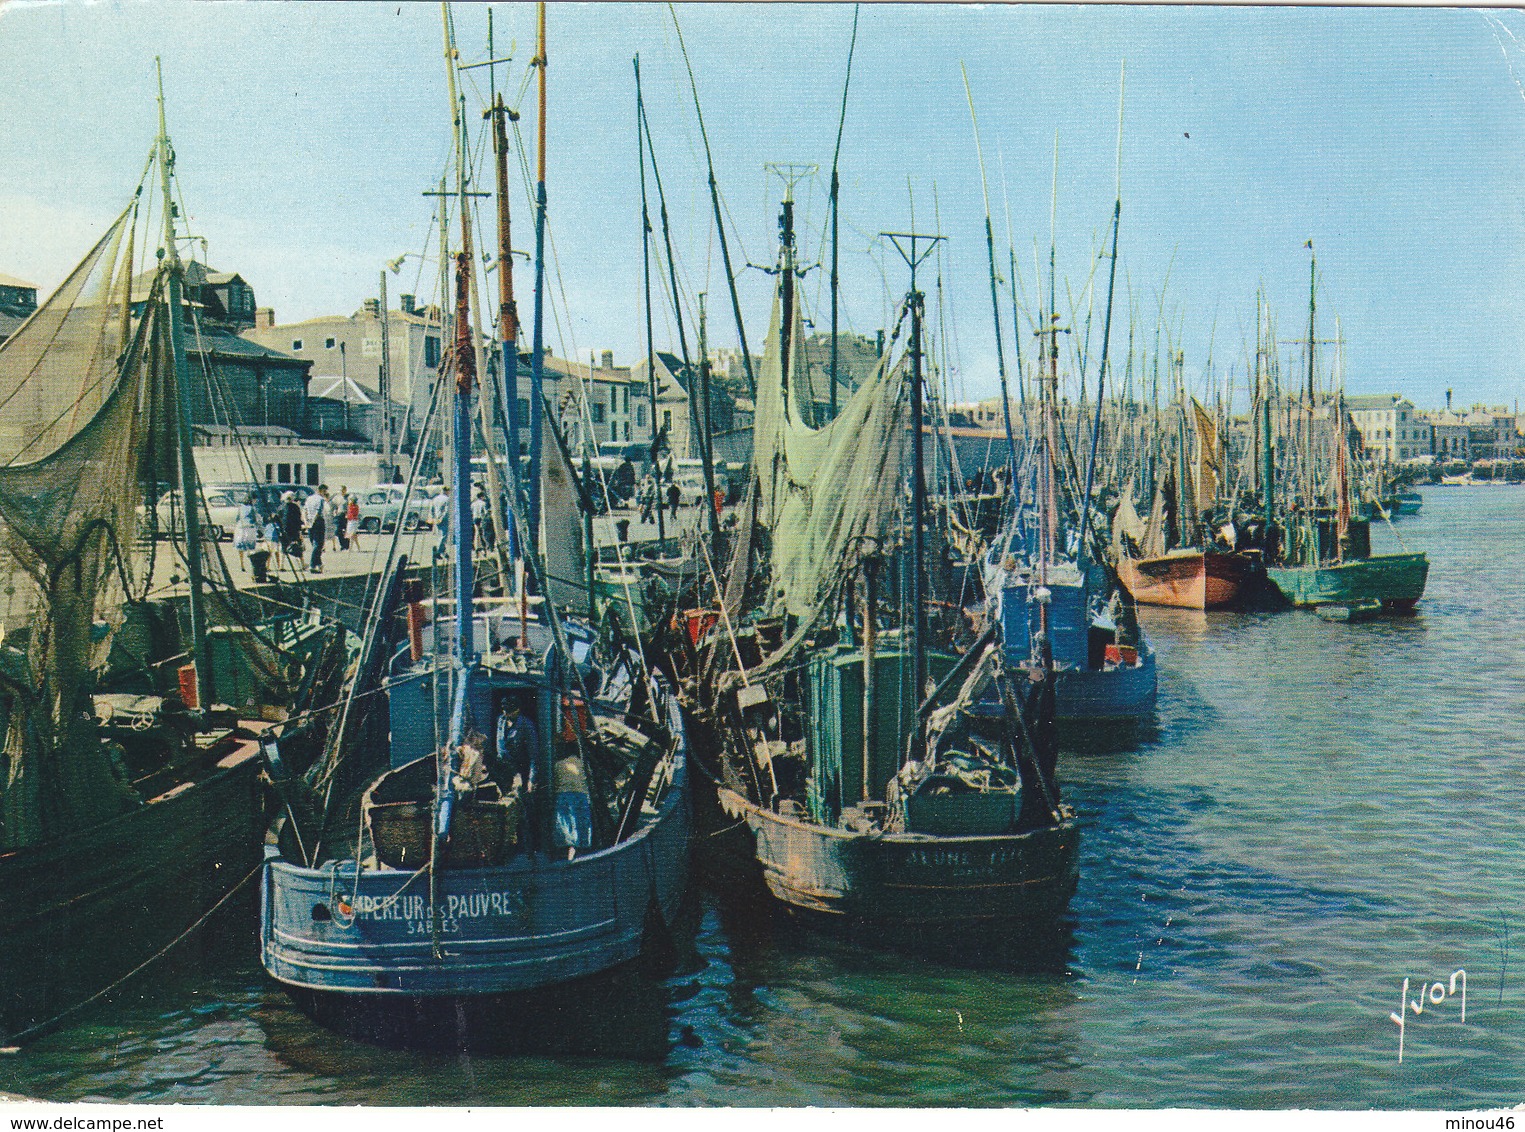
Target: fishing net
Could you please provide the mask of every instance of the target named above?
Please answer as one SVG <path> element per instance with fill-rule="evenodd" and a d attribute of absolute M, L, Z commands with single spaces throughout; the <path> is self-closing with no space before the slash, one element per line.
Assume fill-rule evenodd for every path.
<path fill-rule="evenodd" d="M 883 540 L 902 488 L 909 441 L 908 385 L 903 364 L 890 366 L 888 350 L 835 420 L 817 429 L 804 424 L 797 384 L 787 380 L 802 363 L 803 320 L 797 305 L 793 313 L 788 360 L 780 347 L 781 300 L 776 294 L 759 381 L 754 432 L 754 464 L 758 495 L 757 524 L 771 534 L 770 610 L 811 622 L 826 604 L 839 580 L 856 566 L 866 540 Z"/>
<path fill-rule="evenodd" d="M 136 796 L 119 776 L 95 733 L 91 699 L 92 675 L 104 662 L 110 634 L 96 625 L 99 609 L 121 609 L 121 598 L 134 587 L 132 554 L 142 483 L 161 479 L 174 443 L 157 422 L 171 422 L 167 328 L 162 313 L 162 274 L 154 276 L 136 320 L 133 313 L 130 207 L 42 307 L 0 349 L 0 542 L 9 588 L 19 597 L 28 627 L 25 672 L 0 674 L 7 710 L 0 816 L 0 849 L 27 845 L 110 816 L 135 803 Z"/>

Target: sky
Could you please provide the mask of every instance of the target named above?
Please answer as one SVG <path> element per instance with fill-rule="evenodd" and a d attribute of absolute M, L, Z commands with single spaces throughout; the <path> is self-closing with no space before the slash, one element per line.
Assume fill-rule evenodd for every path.
<path fill-rule="evenodd" d="M 1113 380 L 1122 381 L 1132 336 L 1136 371 L 1174 342 L 1194 392 L 1229 379 L 1242 393 L 1261 287 L 1286 342 L 1306 336 L 1310 239 L 1318 256 L 1318 339 L 1341 337 L 1348 393 L 1402 392 L 1421 405 L 1515 402 L 1525 382 L 1525 17 L 1520 12 L 1438 9 L 865 4 L 861 6 L 841 149 L 841 308 L 844 327 L 867 334 L 889 323 L 909 275 L 877 233 L 914 227 L 948 237 L 918 277 L 954 397 L 991 397 L 998 387 L 980 172 L 960 64 L 978 113 L 1001 274 L 1004 351 L 1013 360 L 1008 248 L 1015 249 L 1024 359 L 1054 247 L 1061 318 L 1100 355 L 1112 210 L 1120 173 L 1122 207 L 1111 350 Z M 154 56 L 163 57 L 167 113 L 189 225 L 216 268 L 240 272 L 280 322 L 358 310 L 389 260 L 413 252 L 388 289 L 433 298 L 434 187 L 450 163 L 450 109 L 436 4 L 181 3 L 8 0 L 0 11 L 0 271 L 49 288 L 58 283 L 130 197 L 156 132 Z M 736 344 L 695 114 L 674 21 L 666 4 L 551 4 L 548 33 L 548 343 L 563 356 L 611 349 L 620 365 L 645 355 L 633 57 L 638 55 L 692 345 L 694 294 L 708 291 L 710 345 Z M 805 162 L 820 168 L 795 188 L 805 277 L 806 309 L 818 330 L 829 328 L 825 200 L 855 9 L 848 4 L 677 5 L 712 147 L 749 345 L 760 349 L 772 278 L 743 264 L 773 264 L 782 182 L 764 162 Z M 526 160 L 534 162 L 533 5 L 493 5 L 495 53 L 512 61 L 467 72 L 464 91 L 475 141 L 490 69 L 518 111 Z M 453 13 L 462 61 L 487 59 L 487 7 L 460 4 Z M 515 248 L 534 246 L 525 180 L 515 176 Z M 657 290 L 656 348 L 678 346 L 665 286 Z M 515 266 L 522 316 L 529 319 L 531 271 Z M 1126 76 L 1119 166 L 1119 78 Z"/>

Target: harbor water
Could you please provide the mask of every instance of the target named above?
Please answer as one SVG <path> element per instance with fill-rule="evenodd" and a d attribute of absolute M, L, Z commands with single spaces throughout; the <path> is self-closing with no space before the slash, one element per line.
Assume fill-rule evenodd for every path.
<path fill-rule="evenodd" d="M 1083 820 L 1082 863 L 1066 952 L 1055 962 L 1020 971 L 966 968 L 826 938 L 699 888 L 673 965 L 654 977 L 635 974 L 548 1023 L 556 1054 L 417 1053 L 373 1048 L 331 1035 L 301 1016 L 259 969 L 253 903 L 229 909 L 205 938 L 34 1045 L 0 1059 L 0 1089 L 45 1099 L 234 1104 L 515 1105 L 574 1104 L 1458 1108 L 1506 1105 L 1525 1099 L 1525 720 L 1525 488 L 1426 488 L 1422 513 L 1373 532 L 1374 551 L 1425 550 L 1432 560 L 1427 593 L 1415 616 L 1344 625 L 1303 613 L 1143 611 L 1160 663 L 1159 729 L 1127 749 L 1066 752 L 1060 779 Z"/>

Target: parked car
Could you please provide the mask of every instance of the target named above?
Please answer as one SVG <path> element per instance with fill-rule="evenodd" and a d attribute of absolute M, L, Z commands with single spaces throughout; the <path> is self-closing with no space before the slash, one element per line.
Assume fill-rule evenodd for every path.
<path fill-rule="evenodd" d="M 675 480 L 680 492 L 680 504 L 684 506 L 696 505 L 702 502 L 707 494 L 703 475 L 679 474 Z"/>
<path fill-rule="evenodd" d="M 200 517 L 202 538 L 208 541 L 219 541 L 232 538 L 238 514 L 242 505 L 242 496 L 235 496 L 230 490 L 208 489 L 201 492 L 202 502 Z M 163 493 L 154 505 L 154 529 L 158 537 L 166 539 L 183 528 L 183 505 L 180 492 L 178 488 Z M 145 538 L 148 532 L 146 509 L 141 506 L 138 510 Z"/>
<path fill-rule="evenodd" d="M 359 525 L 362 532 L 390 532 L 395 530 L 402 511 L 406 490 L 404 485 L 378 485 L 360 494 Z M 404 530 L 411 532 L 430 525 L 428 500 L 416 494 L 408 502 L 407 512 L 402 521 Z"/>

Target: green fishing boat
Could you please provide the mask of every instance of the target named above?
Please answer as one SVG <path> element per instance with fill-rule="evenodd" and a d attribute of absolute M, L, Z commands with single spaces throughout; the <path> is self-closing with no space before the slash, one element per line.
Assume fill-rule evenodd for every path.
<path fill-rule="evenodd" d="M 1318 408 L 1314 358 L 1315 330 L 1316 260 L 1311 261 L 1305 413 L 1290 495 L 1292 504 L 1284 522 L 1284 537 L 1275 557 L 1266 565 L 1266 576 L 1288 602 L 1300 607 L 1335 605 L 1364 608 L 1378 602 L 1388 612 L 1409 612 L 1423 595 L 1429 563 L 1423 553 L 1371 555 L 1369 518 L 1357 514 L 1352 499 L 1351 426 L 1342 393 L 1343 378 L 1336 374 L 1334 397 L 1326 403 L 1334 427 L 1327 435 L 1330 446 L 1315 425 Z M 1271 437 L 1268 397 L 1262 403 L 1264 435 L 1265 483 L 1273 483 L 1274 453 Z M 1266 492 L 1267 519 L 1269 526 L 1274 489 Z M 1381 517 L 1386 520 L 1392 508 L 1379 503 Z"/>
<path fill-rule="evenodd" d="M 1354 605 L 1377 600 L 1388 610 L 1403 611 L 1411 609 L 1423 595 L 1428 573 L 1427 556 L 1421 552 L 1379 556 L 1318 566 L 1267 567 L 1267 576 L 1290 602 L 1303 608 L 1329 604 Z"/>

